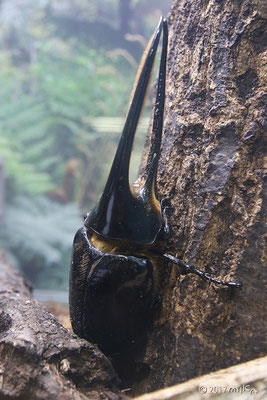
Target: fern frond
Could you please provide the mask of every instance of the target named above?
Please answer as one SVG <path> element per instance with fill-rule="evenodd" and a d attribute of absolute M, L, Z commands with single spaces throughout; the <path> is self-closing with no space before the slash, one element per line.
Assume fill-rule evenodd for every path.
<path fill-rule="evenodd" d="M 68 204 L 63 206 L 55 203 L 46 198 L 42 197 L 28 198 L 20 196 L 16 198 L 12 204 L 6 206 L 4 219 L 0 235 L 1 245 L 10 252 L 17 255 L 18 264 L 29 262 L 33 259 L 37 259 L 42 264 L 48 265 L 52 263 L 60 263 L 63 252 L 70 249 L 73 238 L 73 234 L 81 223 L 80 213 L 76 205 L 72 204 Z"/>

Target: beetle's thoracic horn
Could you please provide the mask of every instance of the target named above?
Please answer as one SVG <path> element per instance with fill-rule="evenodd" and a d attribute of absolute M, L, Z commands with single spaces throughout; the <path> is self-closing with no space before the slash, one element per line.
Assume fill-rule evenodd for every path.
<path fill-rule="evenodd" d="M 141 66 L 141 70 L 137 78 L 137 82 L 128 113 L 123 131 L 103 193 L 97 205 L 90 213 L 85 221 L 84 225 L 103 237 L 108 239 L 129 240 L 142 244 L 148 244 L 153 242 L 162 224 L 160 213 L 153 208 L 149 203 L 152 190 L 154 191 L 157 166 L 160 148 L 162 129 L 165 89 L 165 78 L 167 43 L 167 23 L 161 19 L 157 28 L 149 43 L 144 62 Z M 144 101 L 160 38 L 161 32 L 164 25 L 164 35 L 156 103 L 155 108 L 153 128 L 153 141 L 149 155 L 148 162 L 149 166 L 146 169 L 146 182 L 138 197 L 129 186 L 129 166 L 134 137 Z"/>
<path fill-rule="evenodd" d="M 162 49 L 159 73 L 158 78 L 158 82 L 155 106 L 154 109 L 154 114 L 151 137 L 151 144 L 147 160 L 147 164 L 145 170 L 145 182 L 143 192 L 143 196 L 145 196 L 149 199 L 153 198 L 154 195 L 157 196 L 157 170 L 160 153 L 161 141 L 162 137 L 163 121 L 164 112 L 165 96 L 166 68 L 167 55 L 168 39 L 168 30 L 167 23 L 164 19 L 163 24 L 163 38 Z"/>

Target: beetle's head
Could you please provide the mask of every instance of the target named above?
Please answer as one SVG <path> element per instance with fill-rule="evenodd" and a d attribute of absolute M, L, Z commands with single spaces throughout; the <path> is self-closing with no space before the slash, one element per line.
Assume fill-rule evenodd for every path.
<path fill-rule="evenodd" d="M 144 61 L 137 76 L 137 81 L 122 134 L 104 191 L 98 203 L 85 220 L 85 226 L 104 238 L 125 241 L 143 245 L 149 245 L 155 241 L 162 226 L 162 218 L 160 206 L 157 196 L 156 180 L 162 133 L 165 92 L 166 61 L 167 47 L 167 22 L 161 19 L 157 28 L 148 45 Z M 129 165 L 134 138 L 153 66 L 162 28 L 163 30 L 163 41 L 156 99 L 150 149 L 144 175 L 133 185 L 129 185 Z"/>

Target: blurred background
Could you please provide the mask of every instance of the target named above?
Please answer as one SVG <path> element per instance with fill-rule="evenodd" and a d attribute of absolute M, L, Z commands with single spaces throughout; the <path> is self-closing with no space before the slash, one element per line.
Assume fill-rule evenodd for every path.
<path fill-rule="evenodd" d="M 82 215 L 91 209 L 103 189 L 122 129 L 135 76 L 143 51 L 158 22 L 160 15 L 168 15 L 172 0 L 0 0 L 0 145 L 0 246 L 16 268 L 20 269 L 36 288 L 67 292 L 70 257 L 73 236 L 82 223 Z M 131 178 L 135 180 L 142 151 L 152 105 L 153 92 L 148 99 L 135 143 L 135 149 L 131 162 Z"/>

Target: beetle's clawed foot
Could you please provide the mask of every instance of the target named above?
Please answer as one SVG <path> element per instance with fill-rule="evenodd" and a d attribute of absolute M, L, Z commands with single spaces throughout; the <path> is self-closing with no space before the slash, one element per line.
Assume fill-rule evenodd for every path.
<path fill-rule="evenodd" d="M 162 215 L 163 215 L 165 219 L 169 218 L 171 214 L 173 209 L 171 205 L 170 199 L 168 198 L 166 198 L 161 200 L 161 209 Z"/>
<path fill-rule="evenodd" d="M 164 256 L 166 258 L 170 261 L 178 266 L 182 275 L 186 275 L 190 273 L 192 273 L 202 278 L 203 279 L 213 283 L 219 284 L 230 287 L 237 288 L 241 288 L 243 284 L 236 282 L 228 282 L 215 279 L 206 274 L 195 267 L 191 265 L 185 263 L 181 260 L 172 256 L 172 255 L 165 253 Z"/>

